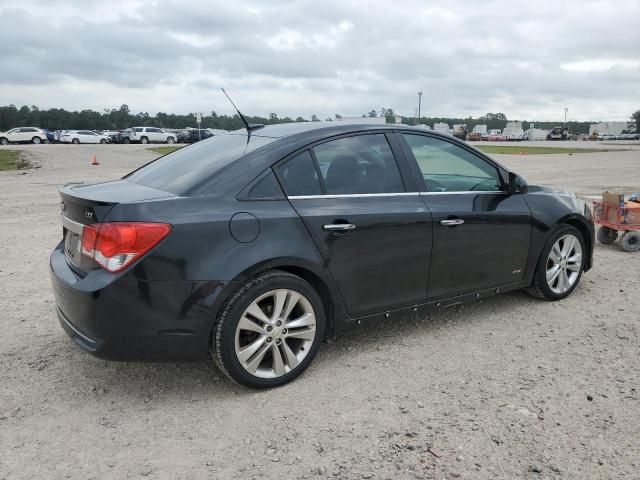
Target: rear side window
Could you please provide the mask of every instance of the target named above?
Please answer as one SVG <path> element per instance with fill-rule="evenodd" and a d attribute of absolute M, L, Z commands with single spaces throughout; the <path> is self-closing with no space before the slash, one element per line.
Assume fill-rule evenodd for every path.
<path fill-rule="evenodd" d="M 396 193 L 404 191 L 404 186 L 394 156 L 384 134 L 372 134 L 348 137 L 323 143 L 313 148 L 314 153 L 325 184 L 327 194 L 356 194 L 379 193 Z"/>
<path fill-rule="evenodd" d="M 278 168 L 278 172 L 283 182 L 285 190 L 288 196 L 297 196 L 318 195 L 322 195 L 322 189 L 317 174 L 314 163 L 309 151 L 305 151 L 290 159 Z"/>
<path fill-rule="evenodd" d="M 211 176 L 215 174 L 234 160 L 271 142 L 275 139 L 265 137 L 253 136 L 248 140 L 246 135 L 230 134 L 216 136 L 205 142 L 200 142 L 190 146 L 179 149 L 152 162 L 133 172 L 124 178 L 132 182 L 180 195 L 186 194 L 191 189 L 210 180 Z"/>

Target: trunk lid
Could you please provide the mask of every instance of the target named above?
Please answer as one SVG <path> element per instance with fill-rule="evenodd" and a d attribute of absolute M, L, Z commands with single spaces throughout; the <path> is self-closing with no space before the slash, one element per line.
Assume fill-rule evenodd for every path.
<path fill-rule="evenodd" d="M 173 194 L 124 180 L 93 184 L 67 184 L 59 190 L 61 199 L 61 216 L 63 231 L 64 252 L 68 263 L 74 270 L 83 275 L 97 266 L 93 260 L 81 254 L 83 227 L 87 225 L 104 222 L 112 208 L 119 203 L 130 203 L 176 196 Z"/>

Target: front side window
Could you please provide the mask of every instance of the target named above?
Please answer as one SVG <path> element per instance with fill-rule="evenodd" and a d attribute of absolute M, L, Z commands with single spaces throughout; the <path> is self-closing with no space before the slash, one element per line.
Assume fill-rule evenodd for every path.
<path fill-rule="evenodd" d="M 314 163 L 309 151 L 304 151 L 289 160 L 278 168 L 278 172 L 283 183 L 284 188 L 288 196 L 297 196 L 322 195 L 322 190 Z"/>
<path fill-rule="evenodd" d="M 325 184 L 327 194 L 399 193 L 404 191 L 404 186 L 399 171 L 389 144 L 383 134 L 372 134 L 348 137 L 323 143 L 313 148 L 314 153 Z"/>
<path fill-rule="evenodd" d="M 425 182 L 427 191 L 432 192 L 494 191 L 501 191 L 501 183 L 498 171 L 495 167 L 486 161 L 456 144 L 439 139 L 427 136 L 408 134 L 402 134 L 412 152 Z"/>

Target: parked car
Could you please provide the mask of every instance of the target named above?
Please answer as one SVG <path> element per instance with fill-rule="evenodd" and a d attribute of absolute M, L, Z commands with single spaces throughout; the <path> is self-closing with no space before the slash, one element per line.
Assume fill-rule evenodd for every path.
<path fill-rule="evenodd" d="M 143 144 L 152 143 L 164 143 L 173 144 L 176 140 L 176 135 L 159 128 L 153 127 L 132 127 L 130 133 L 129 138 L 130 142 L 138 142 Z"/>
<path fill-rule="evenodd" d="M 117 133 L 113 138 L 113 143 L 117 143 L 126 144 L 131 143 L 130 141 L 130 137 L 132 129 L 130 128 L 128 129 L 122 130 Z"/>
<path fill-rule="evenodd" d="M 194 130 L 189 130 L 182 140 L 183 143 L 195 143 L 201 140 L 204 140 L 215 135 L 206 129 L 197 130 L 199 129 L 192 129 Z"/>
<path fill-rule="evenodd" d="M 616 138 L 616 136 L 612 134 L 604 133 L 597 135 L 597 139 L 600 141 L 606 141 L 615 140 Z"/>
<path fill-rule="evenodd" d="M 555 127 L 548 132 L 546 139 L 549 140 L 566 140 L 567 138 L 567 132 L 561 127 Z"/>
<path fill-rule="evenodd" d="M 397 319 L 523 288 L 535 297 L 557 301 L 570 295 L 592 263 L 594 228 L 589 207 L 569 191 L 527 184 L 524 179 L 465 142 L 446 135 L 403 125 L 324 124 L 312 122 L 248 127 L 250 135 L 236 130 L 166 155 L 115 181 L 90 185 L 74 184 L 61 188 L 63 237 L 50 256 L 50 268 L 58 315 L 62 327 L 78 346 L 101 358 L 119 360 L 213 360 L 225 374 L 242 385 L 265 389 L 291 381 L 310 364 L 326 335 L 337 335 L 346 328 L 385 318 Z"/>
<path fill-rule="evenodd" d="M 44 130 L 34 127 L 18 127 L 5 132 L 0 132 L 0 145 L 6 145 L 10 143 L 30 143 L 37 144 L 44 143 L 48 140 Z"/>
<path fill-rule="evenodd" d="M 45 134 L 48 140 L 44 143 L 57 143 L 59 139 L 59 132 L 53 131 L 46 129 L 44 129 Z"/>
<path fill-rule="evenodd" d="M 114 143 L 116 138 L 119 133 L 119 131 L 115 130 L 104 130 L 95 132 L 108 138 L 109 139 L 109 143 Z"/>
<path fill-rule="evenodd" d="M 60 143 L 69 143 L 78 144 L 82 143 L 97 144 L 105 144 L 110 142 L 108 137 L 89 130 L 74 130 L 63 132 L 60 136 Z"/>

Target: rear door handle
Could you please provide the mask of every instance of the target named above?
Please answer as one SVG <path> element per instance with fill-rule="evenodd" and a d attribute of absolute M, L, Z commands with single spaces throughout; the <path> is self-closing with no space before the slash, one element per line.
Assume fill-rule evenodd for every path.
<path fill-rule="evenodd" d="M 454 226 L 464 224 L 464 220 L 462 219 L 446 219 L 440 221 L 440 224 L 446 226 Z"/>
<path fill-rule="evenodd" d="M 323 226 L 323 229 L 327 231 L 346 231 L 353 230 L 357 227 L 356 226 L 355 224 L 347 223 L 341 223 L 337 224 L 328 224 Z"/>

